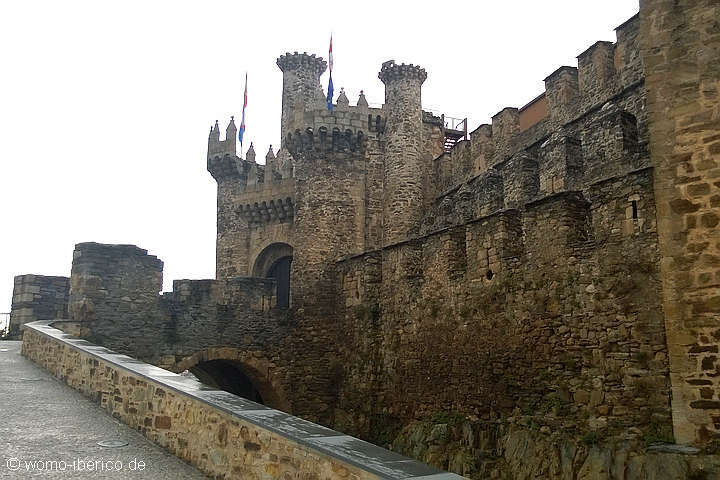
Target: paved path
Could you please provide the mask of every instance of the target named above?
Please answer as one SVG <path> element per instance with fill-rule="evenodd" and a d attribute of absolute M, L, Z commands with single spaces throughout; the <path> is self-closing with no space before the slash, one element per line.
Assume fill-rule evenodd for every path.
<path fill-rule="evenodd" d="M 20 355 L 21 342 L 0 341 L 0 478 L 119 479 L 206 479 L 202 473 L 149 441 L 139 433 L 116 420 L 98 406 L 79 393 L 59 381 L 47 372 Z M 116 448 L 101 447 L 96 443 L 105 440 L 119 440 L 127 442 L 127 446 Z M 140 462 L 145 464 L 141 471 Z"/>

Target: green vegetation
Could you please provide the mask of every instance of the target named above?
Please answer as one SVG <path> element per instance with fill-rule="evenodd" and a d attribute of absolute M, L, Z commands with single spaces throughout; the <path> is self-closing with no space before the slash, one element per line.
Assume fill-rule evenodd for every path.
<path fill-rule="evenodd" d="M 457 412 L 451 411 L 443 411 L 439 412 L 436 412 L 430 415 L 425 421 L 434 425 L 441 424 L 446 424 L 451 427 L 458 425 L 464 422 L 466 419 L 465 415 Z"/>
<path fill-rule="evenodd" d="M 544 415 L 552 411 L 556 415 L 561 416 L 567 414 L 568 402 L 565 401 L 558 392 L 553 392 L 541 398 L 538 398 L 530 401 L 525 404 L 522 410 L 523 414 L 528 415 Z"/>
<path fill-rule="evenodd" d="M 370 425 L 369 440 L 373 443 L 384 447 L 391 445 L 399 434 L 402 428 L 402 422 L 397 418 L 385 412 L 374 414 L 370 416 Z"/>
<path fill-rule="evenodd" d="M 377 326 L 379 324 L 380 316 L 380 308 L 378 304 L 363 304 L 352 307 L 352 310 L 354 317 L 361 321 L 368 322 L 373 326 Z"/>
<path fill-rule="evenodd" d="M 656 421 L 651 421 L 643 436 L 643 441 L 646 447 L 654 443 L 674 443 L 674 439 L 672 433 L 672 429 L 670 425 L 660 423 Z"/>
<path fill-rule="evenodd" d="M 604 434 L 599 431 L 592 431 L 584 434 L 582 438 L 582 442 L 586 445 L 590 446 L 597 445 L 604 439 Z"/>
<path fill-rule="evenodd" d="M 689 474 L 688 479 L 689 480 L 709 480 L 708 472 L 700 470 L 700 471 L 693 472 Z"/>
<path fill-rule="evenodd" d="M 576 370 L 578 369 L 578 365 L 577 360 L 569 355 L 565 354 L 560 360 L 560 361 L 566 369 L 571 370 Z"/>
<path fill-rule="evenodd" d="M 715 438 L 708 442 L 705 447 L 704 451 L 709 454 L 720 454 L 720 438 Z"/>
<path fill-rule="evenodd" d="M 635 353 L 634 357 L 637 362 L 646 367 L 650 357 L 648 352 L 646 351 L 639 351 Z"/>

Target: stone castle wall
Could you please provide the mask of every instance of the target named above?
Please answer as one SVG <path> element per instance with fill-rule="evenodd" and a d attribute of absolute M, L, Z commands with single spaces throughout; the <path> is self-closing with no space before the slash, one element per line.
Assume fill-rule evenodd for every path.
<path fill-rule="evenodd" d="M 642 0 L 641 5 L 641 28 L 642 48 L 647 77 L 650 150 L 656 170 L 654 188 L 658 209 L 658 225 L 665 320 L 671 369 L 673 422 L 676 439 L 681 442 L 704 443 L 720 435 L 720 393 L 718 351 L 720 345 L 720 142 L 720 4 L 707 0 L 669 2 L 654 0 Z"/>
<path fill-rule="evenodd" d="M 659 260 L 651 190 L 651 170 L 643 170 L 633 175 L 601 183 L 588 192 L 587 199 L 577 193 L 561 193 L 526 205 L 524 210 L 505 210 L 462 224 L 441 229 L 428 236 L 339 262 L 343 273 L 344 330 L 349 336 L 345 359 L 346 371 L 338 412 L 350 431 L 374 428 L 364 422 L 383 412 L 403 422 L 448 409 L 475 415 L 486 420 L 512 415 L 515 409 L 529 410 L 558 401 L 566 417 L 554 420 L 584 427 L 643 425 L 670 422 L 667 352 L 660 303 Z M 641 204 L 643 218 L 627 220 L 627 198 L 635 196 L 646 198 Z"/>
<path fill-rule="evenodd" d="M 536 150 L 553 135 L 569 137 L 582 146 L 583 152 L 572 160 L 586 162 L 575 167 L 586 171 L 585 183 L 598 177 L 622 174 L 622 170 L 605 160 L 612 157 L 609 151 L 606 156 L 601 149 L 611 147 L 609 139 L 594 138 L 595 125 L 590 125 L 588 117 L 597 117 L 597 113 L 608 101 L 616 106 L 628 122 L 636 124 L 637 132 L 626 137 L 627 142 L 636 141 L 641 147 L 648 142 L 645 95 L 638 40 L 639 17 L 635 16 L 616 29 L 617 43 L 599 42 L 578 56 L 578 67 L 561 67 L 545 79 L 548 114 L 530 126 L 521 125 L 519 110 L 510 106 L 492 117 L 492 125 L 482 125 L 470 134 L 469 142 L 461 142 L 450 152 L 435 159 L 436 196 L 443 194 L 455 186 L 491 169 L 509 171 L 505 162 L 519 152 Z M 546 193 L 577 188 L 571 183 L 565 185 L 573 165 L 554 165 L 550 159 L 535 159 L 540 161 L 540 170 L 555 169 L 549 177 L 547 171 L 542 171 L 541 188 Z M 617 129 L 624 128 L 618 121 Z M 607 135 L 615 135 L 610 130 Z"/>
<path fill-rule="evenodd" d="M 276 156 L 270 149 L 264 166 L 256 163 L 252 147 L 244 160 L 235 153 L 233 120 L 221 141 L 218 124 L 210 132 L 207 167 L 218 183 L 217 280 L 176 282 L 174 292 L 158 296 L 161 262 L 136 248 L 79 245 L 71 276 L 70 316 L 86 329 L 83 333 L 139 357 L 178 369 L 203 359 L 231 358 L 244 364 L 285 409 L 376 441 L 388 440 L 398 427 L 447 411 L 485 422 L 506 422 L 524 415 L 536 426 L 573 435 L 633 432 L 701 444 L 710 441 L 720 429 L 717 381 L 717 169 L 717 71 L 714 57 L 716 8 L 708 0 L 672 7 L 660 0 L 646 0 L 639 14 L 616 28 L 617 42 L 597 42 L 578 56 L 578 67 L 562 66 L 545 79 L 545 91 L 531 108 L 506 107 L 445 154 L 443 119 L 423 110 L 420 101 L 425 72 L 419 67 L 385 62 L 379 76 L 386 86 L 385 105 L 371 109 L 362 95 L 353 107 L 342 92 L 332 113 L 327 111 L 316 78 L 325 69 L 322 59 L 304 54 L 287 55 L 278 60 L 283 73 L 283 143 Z M 272 259 L 292 256 L 290 309 L 275 308 L 275 283 L 265 277 Z M 91 252 L 106 248 L 107 262 Z M 136 282 L 118 282 L 124 276 L 145 278 Z"/>
<path fill-rule="evenodd" d="M 14 284 L 10 320 L 8 327 L 8 338 L 19 338 L 21 334 L 21 327 L 26 323 L 41 320 L 51 320 L 59 318 L 67 318 L 69 286 L 69 281 L 68 277 L 35 275 L 19 275 L 14 278 Z"/>

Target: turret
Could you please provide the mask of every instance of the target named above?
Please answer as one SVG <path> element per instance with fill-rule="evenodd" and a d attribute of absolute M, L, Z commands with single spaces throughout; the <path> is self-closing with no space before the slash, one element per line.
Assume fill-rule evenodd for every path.
<path fill-rule="evenodd" d="M 416 232 L 419 226 L 423 211 L 424 202 L 422 178 L 429 172 L 424 164 L 421 152 L 422 127 L 421 86 L 427 76 L 425 70 L 418 66 L 403 64 L 399 65 L 392 60 L 384 63 L 378 76 L 385 85 L 385 109 L 387 110 L 385 160 L 385 183 L 383 207 L 384 213 L 384 225 L 383 244 L 388 245 L 401 241 Z"/>
<path fill-rule="evenodd" d="M 337 108 L 340 110 L 349 110 L 349 100 L 347 97 L 343 87 L 341 87 L 340 93 L 338 97 L 336 102 L 337 104 Z"/>
<path fill-rule="evenodd" d="M 256 154 L 253 145 L 252 141 L 247 151 L 246 156 L 246 160 L 249 162 L 255 163 Z"/>
<path fill-rule="evenodd" d="M 234 116 L 231 116 L 231 119 L 226 129 L 226 138 L 225 136 L 226 152 L 224 153 L 234 154 L 236 151 L 236 143 L 235 139 L 237 135 L 237 128 L 234 122 Z"/>
<path fill-rule="evenodd" d="M 315 109 L 318 105 L 319 99 L 322 95 L 322 89 L 320 85 L 320 75 L 325 71 L 327 64 L 322 58 L 304 53 L 300 54 L 296 52 L 292 54 L 288 53 L 277 59 L 277 64 L 283 73 L 283 83 L 281 129 L 281 137 L 283 144 L 288 133 L 292 133 L 297 129 L 304 129 L 304 111 Z"/>
<path fill-rule="evenodd" d="M 236 161 L 236 141 L 237 129 L 234 122 L 234 117 L 232 117 L 226 129 L 226 138 L 220 141 L 220 129 L 217 119 L 210 131 L 208 142 L 207 161 L 207 168 L 217 182 L 239 178 L 239 174 Z"/>
<path fill-rule="evenodd" d="M 357 103 L 357 110 L 363 114 L 367 114 L 369 106 L 365 96 L 363 90 L 361 90 L 360 93 Z"/>

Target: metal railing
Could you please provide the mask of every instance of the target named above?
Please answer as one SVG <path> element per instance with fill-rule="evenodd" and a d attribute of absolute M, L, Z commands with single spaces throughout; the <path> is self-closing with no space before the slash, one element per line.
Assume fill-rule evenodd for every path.
<path fill-rule="evenodd" d="M 0 313 L 0 338 L 8 334 L 9 328 L 10 313 Z"/>
<path fill-rule="evenodd" d="M 443 116 L 444 126 L 447 129 L 464 132 L 467 132 L 467 118 L 463 118 L 463 119 L 445 116 Z"/>

